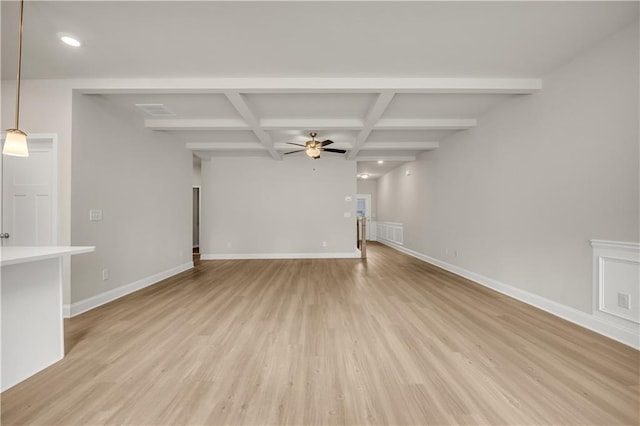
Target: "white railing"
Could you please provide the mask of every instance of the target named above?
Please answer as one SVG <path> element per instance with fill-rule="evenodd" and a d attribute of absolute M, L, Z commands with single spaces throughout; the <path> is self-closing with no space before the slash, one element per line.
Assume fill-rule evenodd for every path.
<path fill-rule="evenodd" d="M 381 240 L 390 242 L 399 245 L 403 245 L 403 223 L 387 222 L 377 222 L 377 234 L 376 236 L 377 240 Z"/>
<path fill-rule="evenodd" d="M 361 252 L 361 258 L 366 259 L 367 255 L 366 253 L 367 237 L 366 239 L 367 231 L 367 223 L 368 219 L 365 217 L 359 217 L 356 219 L 357 233 L 357 247 Z"/>

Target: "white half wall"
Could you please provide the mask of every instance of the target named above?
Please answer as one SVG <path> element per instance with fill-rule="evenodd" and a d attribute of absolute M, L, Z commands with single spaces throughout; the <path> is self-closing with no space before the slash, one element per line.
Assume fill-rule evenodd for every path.
<path fill-rule="evenodd" d="M 340 257 L 357 256 L 355 230 L 356 163 L 342 159 L 324 158 L 313 160 L 309 158 L 288 158 L 282 161 L 274 161 L 269 158 L 239 158 L 225 157 L 202 161 L 202 187 L 201 248 L 202 258 L 309 257 Z M 349 202 L 344 197 L 352 197 Z"/>
<path fill-rule="evenodd" d="M 418 161 L 401 166 L 378 180 L 378 220 L 404 224 L 404 248 L 461 270 L 468 271 L 563 306 L 592 314 L 592 255 L 589 241 L 593 239 L 638 242 L 640 232 L 639 189 L 639 39 L 637 23 L 608 38 L 544 77 L 544 89 L 532 95 L 515 97 L 497 106 L 479 119 L 477 127 L 442 140 L 439 149 L 423 154 Z"/>
<path fill-rule="evenodd" d="M 112 107 L 109 100 L 102 96 L 74 93 L 73 103 L 72 202 L 72 244 L 97 246 L 95 252 L 72 260 L 71 306 L 103 294 L 112 294 L 114 290 L 150 279 L 173 269 L 184 269 L 183 265 L 191 262 L 192 238 L 192 176 L 193 162 L 191 152 L 162 132 L 156 132 L 143 128 L 137 118 L 124 110 Z M 101 210 L 102 220 L 90 221 L 89 210 Z M 103 279 L 104 269 L 108 270 L 108 277 Z"/>

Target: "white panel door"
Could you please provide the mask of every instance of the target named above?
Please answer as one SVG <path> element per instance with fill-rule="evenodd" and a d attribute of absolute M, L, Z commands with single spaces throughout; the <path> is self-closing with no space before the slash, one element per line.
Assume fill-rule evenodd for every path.
<path fill-rule="evenodd" d="M 52 142 L 29 142 L 29 157 L 3 156 L 2 173 L 2 233 L 8 233 L 9 237 L 2 240 L 4 246 L 48 246 L 55 245 L 54 178 L 54 157 L 53 146 Z"/>

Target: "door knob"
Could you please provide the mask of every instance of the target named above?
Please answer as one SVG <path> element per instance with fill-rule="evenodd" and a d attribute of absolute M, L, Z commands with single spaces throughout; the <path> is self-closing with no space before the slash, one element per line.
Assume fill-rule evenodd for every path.
<path fill-rule="evenodd" d="M 10 235 L 9 233 L 3 233 L 1 234 L 0 235 L 0 239 L 7 239 L 11 236 Z"/>

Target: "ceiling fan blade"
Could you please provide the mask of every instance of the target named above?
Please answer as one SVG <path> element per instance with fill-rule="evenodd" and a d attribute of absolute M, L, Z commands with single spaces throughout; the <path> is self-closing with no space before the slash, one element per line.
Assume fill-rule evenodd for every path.
<path fill-rule="evenodd" d="M 343 154 L 346 153 L 346 150 L 338 149 L 320 148 L 321 151 L 325 151 L 330 152 L 339 153 Z"/>
<path fill-rule="evenodd" d="M 334 143 L 334 142 L 330 140 L 326 140 L 322 142 L 321 141 L 321 146 L 324 146 Z"/>
<path fill-rule="evenodd" d="M 304 150 L 294 150 L 296 151 L 292 151 L 284 153 L 284 155 L 290 154 L 300 152 L 306 151 Z"/>
<path fill-rule="evenodd" d="M 289 144 L 298 146 L 305 147 L 306 149 L 306 145 L 299 144 L 297 143 L 293 143 L 287 142 L 287 144 Z"/>

